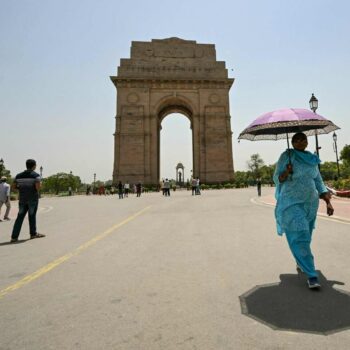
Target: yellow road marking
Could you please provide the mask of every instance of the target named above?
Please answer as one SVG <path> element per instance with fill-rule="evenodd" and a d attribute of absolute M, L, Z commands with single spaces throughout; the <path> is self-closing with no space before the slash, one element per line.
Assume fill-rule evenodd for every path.
<path fill-rule="evenodd" d="M 53 261 L 31 274 L 25 277 L 19 281 L 5 288 L 0 291 L 0 299 L 7 294 L 20 288 L 26 285 L 42 276 L 71 258 L 78 255 L 82 252 L 96 243 L 109 235 L 114 231 L 131 221 L 142 214 L 151 208 L 149 206 L 132 215 L 123 221 L 111 227 L 102 233 L 96 236 L 87 242 L 83 244 L 71 252 Z"/>

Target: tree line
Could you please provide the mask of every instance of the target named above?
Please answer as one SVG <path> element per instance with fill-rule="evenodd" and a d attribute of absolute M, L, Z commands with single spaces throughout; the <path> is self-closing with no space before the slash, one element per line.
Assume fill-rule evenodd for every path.
<path fill-rule="evenodd" d="M 340 153 L 339 174 L 337 162 L 328 161 L 321 164 L 320 170 L 323 180 L 335 188 L 340 189 L 350 189 L 350 145 L 345 145 Z M 275 169 L 276 164 L 270 165 L 266 165 L 258 153 L 252 155 L 247 163 L 248 171 L 236 171 L 234 175 L 235 177 L 235 183 L 239 185 L 252 185 L 256 183 L 257 179 L 260 179 L 263 184 L 272 184 L 273 180 L 272 179 Z M 239 188 L 244 186 L 235 186 Z"/>
<path fill-rule="evenodd" d="M 248 171 L 235 171 L 233 183 L 227 184 L 222 184 L 219 188 L 241 188 L 255 185 L 258 179 L 265 185 L 273 185 L 273 176 L 276 164 L 266 165 L 264 161 L 258 153 L 252 155 L 247 162 Z M 80 177 L 71 173 L 59 172 L 59 173 L 43 178 L 41 192 L 56 195 L 70 191 L 75 192 L 85 192 L 87 187 L 97 187 L 104 186 L 108 188 L 112 186 L 112 179 L 105 182 L 98 180 L 90 184 L 82 183 Z M 350 145 L 345 145 L 340 153 L 339 172 L 341 176 L 338 176 L 337 162 L 325 162 L 321 164 L 321 173 L 324 180 L 332 187 L 338 189 L 350 189 Z M 11 173 L 5 166 L 3 159 L 0 159 L 0 176 L 6 176 L 10 185 L 13 181 Z"/>

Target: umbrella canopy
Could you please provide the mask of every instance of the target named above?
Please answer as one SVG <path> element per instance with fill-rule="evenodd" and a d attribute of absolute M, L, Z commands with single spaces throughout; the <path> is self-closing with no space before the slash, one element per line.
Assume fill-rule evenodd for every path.
<path fill-rule="evenodd" d="M 288 138 L 288 133 L 304 132 L 308 136 L 322 134 L 326 134 L 338 129 L 340 128 L 329 120 L 307 109 L 281 109 L 262 115 L 255 120 L 239 135 L 238 139 L 245 139 L 253 141 L 258 140 L 276 140 L 286 138 Z"/>

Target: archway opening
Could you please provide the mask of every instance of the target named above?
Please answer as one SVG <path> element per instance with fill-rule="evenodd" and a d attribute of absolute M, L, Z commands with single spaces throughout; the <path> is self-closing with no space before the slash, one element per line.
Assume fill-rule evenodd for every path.
<path fill-rule="evenodd" d="M 177 174 L 176 166 L 181 162 L 185 170 L 181 170 L 181 179 L 182 185 L 186 185 L 186 181 L 191 178 L 193 167 L 193 135 L 190 119 L 183 114 L 175 113 L 170 113 L 161 121 L 160 130 L 160 144 L 159 146 L 160 162 L 159 166 L 160 172 L 159 176 L 160 180 L 168 178 L 176 182 Z M 179 176 L 177 180 L 179 181 Z"/>

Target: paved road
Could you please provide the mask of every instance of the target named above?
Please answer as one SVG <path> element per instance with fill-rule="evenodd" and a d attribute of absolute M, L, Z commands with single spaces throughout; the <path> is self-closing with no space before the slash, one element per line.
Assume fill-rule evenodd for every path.
<path fill-rule="evenodd" d="M 276 236 L 272 206 L 250 200 L 257 195 L 254 189 L 203 192 L 202 196 L 192 196 L 187 192 L 177 192 L 168 199 L 156 193 L 120 200 L 115 197 L 79 197 L 43 199 L 38 219 L 40 232 L 48 234 L 45 239 L 29 240 L 27 222 L 20 237 L 25 241 L 15 245 L 7 245 L 13 222 L 0 223 L 0 349 L 46 349 L 91 349 L 152 350 L 193 349 L 205 350 L 236 349 L 349 349 L 350 330 L 344 330 L 327 336 L 288 330 L 283 321 L 317 328 L 328 324 L 329 319 L 338 317 L 337 328 L 350 327 L 346 311 L 350 304 L 348 295 L 333 297 L 333 288 L 325 288 L 317 294 L 310 294 L 303 281 L 295 290 L 293 283 L 280 295 L 279 280 L 290 281 L 298 277 L 284 238 Z M 317 266 L 328 281 L 339 281 L 345 285 L 335 287 L 350 292 L 350 226 L 348 222 L 335 222 L 320 217 L 314 237 L 313 248 Z M 244 315 L 239 297 L 254 287 L 274 283 L 278 288 L 259 303 L 265 311 L 272 312 L 272 317 L 284 330 L 271 328 L 263 322 Z M 274 303 L 275 299 L 283 300 L 284 305 Z M 308 307 L 306 317 L 298 318 Z M 293 303 L 293 307 L 288 307 L 289 300 Z M 307 308 L 302 300 L 308 300 Z"/>

